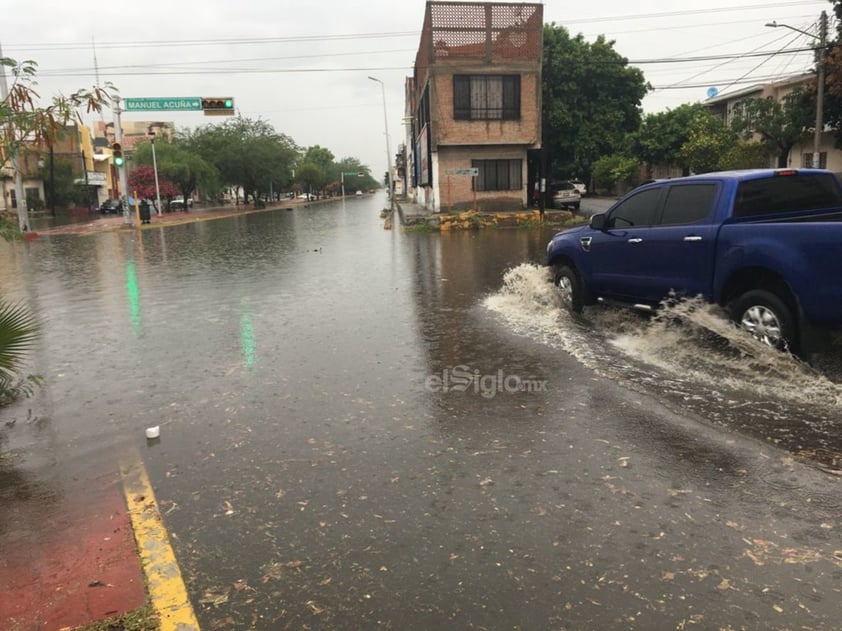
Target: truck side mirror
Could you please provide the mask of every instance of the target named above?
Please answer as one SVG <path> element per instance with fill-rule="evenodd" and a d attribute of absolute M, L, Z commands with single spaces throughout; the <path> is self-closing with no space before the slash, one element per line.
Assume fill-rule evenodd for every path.
<path fill-rule="evenodd" d="M 591 229 L 599 231 L 603 231 L 606 227 L 606 217 L 605 213 L 599 213 L 592 216 L 589 224 Z"/>

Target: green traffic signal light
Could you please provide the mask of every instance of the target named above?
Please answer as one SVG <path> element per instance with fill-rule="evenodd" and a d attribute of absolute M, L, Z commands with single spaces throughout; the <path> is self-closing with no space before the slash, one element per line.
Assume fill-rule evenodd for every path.
<path fill-rule="evenodd" d="M 114 166 L 118 167 L 122 167 L 124 165 L 125 161 L 123 157 L 120 143 L 113 143 L 111 148 L 113 161 Z"/>
<path fill-rule="evenodd" d="M 202 97 L 201 103 L 204 115 L 234 115 L 234 97 Z"/>

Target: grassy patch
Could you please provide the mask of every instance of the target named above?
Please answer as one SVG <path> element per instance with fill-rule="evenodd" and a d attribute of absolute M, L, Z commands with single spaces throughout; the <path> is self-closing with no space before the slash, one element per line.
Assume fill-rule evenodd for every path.
<path fill-rule="evenodd" d="M 408 233 L 424 233 L 437 232 L 439 231 L 439 227 L 430 222 L 425 221 L 425 222 L 418 223 L 401 227 L 401 231 Z"/>
<path fill-rule="evenodd" d="M 73 631 L 159 631 L 160 627 L 160 622 L 157 614 L 149 603 L 148 604 L 142 607 L 118 617 L 108 619 L 103 621 L 95 622 L 83 627 L 78 627 Z"/>

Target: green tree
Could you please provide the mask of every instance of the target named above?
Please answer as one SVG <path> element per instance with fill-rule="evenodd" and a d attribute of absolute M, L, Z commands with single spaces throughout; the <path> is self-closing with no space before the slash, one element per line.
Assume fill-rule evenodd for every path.
<path fill-rule="evenodd" d="M 46 202 L 48 207 L 56 207 L 66 208 L 72 206 L 85 206 L 88 201 L 88 193 L 83 187 L 76 183 L 77 176 L 72 161 L 65 158 L 55 158 L 51 168 L 46 160 L 43 166 L 39 165 L 39 176 L 44 183 Z"/>
<path fill-rule="evenodd" d="M 82 124 L 80 111 L 83 107 L 88 112 L 99 112 L 110 100 L 111 85 L 107 83 L 105 88 L 81 89 L 66 96 L 60 94 L 48 100 L 48 105 L 42 107 L 40 95 L 35 91 L 37 63 L 31 60 L 19 62 L 10 58 L 0 57 L 0 72 L 10 70 L 13 80 L 5 98 L 0 101 L 0 166 L 13 159 L 27 146 L 53 147 L 59 133 L 71 123 Z M 10 234 L 9 225 L 0 225 L 0 231 L 3 235 Z M 0 218 L 0 222 L 10 224 L 8 218 Z"/>
<path fill-rule="evenodd" d="M 159 175 L 174 184 L 185 200 L 189 199 L 196 190 L 200 187 L 207 191 L 215 192 L 219 185 L 218 173 L 215 168 L 195 152 L 180 144 L 159 141 L 155 145 L 156 157 Z M 149 166 L 153 164 L 151 143 L 143 143 L 134 148 L 133 159 L 136 164 Z M 165 195 L 164 188 L 161 195 L 171 201 L 172 197 Z"/>
<path fill-rule="evenodd" d="M 699 103 L 693 104 L 683 104 L 674 109 L 669 109 L 661 113 L 650 114 L 645 117 L 639 130 L 631 135 L 631 151 L 640 161 L 651 164 L 675 165 L 681 167 L 684 175 L 688 175 L 691 170 L 682 153 L 682 147 L 687 142 L 691 123 L 697 115 L 706 111 L 705 106 Z"/>
<path fill-rule="evenodd" d="M 831 37 L 826 50 L 824 69 L 826 79 L 825 86 L 823 110 L 824 123 L 834 130 L 836 148 L 842 148 L 842 20 L 842 0 L 832 0 L 833 8 L 836 18 L 837 33 L 835 38 Z"/>
<path fill-rule="evenodd" d="M 593 163 L 601 156 L 613 153 L 627 141 L 628 134 L 637 130 L 641 121 L 641 101 L 648 88 L 642 72 L 628 65 L 628 61 L 613 49 L 614 42 L 600 36 L 592 43 L 586 42 L 581 34 L 572 39 L 566 29 L 553 23 L 544 26 L 543 75 L 543 146 L 547 149 L 550 165 L 550 174 L 554 177 L 581 177 L 589 182 Z"/>
<path fill-rule="evenodd" d="M 366 190 L 379 187 L 380 183 L 371 176 L 369 167 L 363 165 L 360 160 L 354 157 L 346 157 L 337 162 L 337 168 L 340 173 L 354 173 L 355 175 L 351 176 L 345 175 L 344 180 L 347 193 L 352 187 L 355 189 Z M 362 172 L 362 176 L 358 175 Z"/>
<path fill-rule="evenodd" d="M 703 173 L 721 170 L 723 158 L 737 145 L 738 141 L 736 132 L 726 126 L 718 116 L 706 111 L 698 113 L 691 122 L 688 132 L 688 139 L 681 148 L 682 157 L 694 173 Z"/>
<path fill-rule="evenodd" d="M 626 189 L 637 184 L 637 178 L 639 163 L 636 159 L 620 154 L 605 155 L 596 160 L 593 166 L 593 182 L 596 189 L 617 193 L 621 193 Z"/>
<path fill-rule="evenodd" d="M 771 97 L 746 99 L 735 104 L 732 128 L 745 140 L 749 140 L 758 135 L 760 143 L 777 156 L 777 166 L 782 169 L 788 166 L 790 152 L 793 146 L 808 139 L 815 126 L 815 97 L 801 89 L 795 89 L 780 101 Z"/>
<path fill-rule="evenodd" d="M 245 202 L 252 196 L 255 200 L 269 192 L 282 190 L 290 185 L 292 170 L 301 152 L 289 136 L 277 133 L 268 122 L 239 117 L 220 124 L 201 127 L 183 137 L 184 145 L 215 166 L 224 184 L 243 188 Z"/>
<path fill-rule="evenodd" d="M 724 155 L 720 163 L 719 168 L 728 170 L 739 169 L 762 168 L 769 168 L 771 155 L 767 146 L 757 142 L 737 142 L 735 146 Z"/>
<path fill-rule="evenodd" d="M 326 182 L 325 178 L 325 174 L 323 170 L 319 165 L 312 162 L 303 162 L 296 171 L 296 179 L 304 185 L 308 193 L 316 191 L 320 191 Z"/>

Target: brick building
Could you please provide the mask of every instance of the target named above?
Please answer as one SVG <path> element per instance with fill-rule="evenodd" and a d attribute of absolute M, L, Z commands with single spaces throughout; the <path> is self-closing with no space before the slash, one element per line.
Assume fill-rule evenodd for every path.
<path fill-rule="evenodd" d="M 543 39 L 542 4 L 459 2 L 435 2 L 426 3 L 425 18 L 413 74 L 406 82 L 407 168 L 408 191 L 418 203 L 437 212 L 473 208 L 488 210 L 516 210 L 528 206 L 535 183 L 540 181 L 541 103 L 541 70 Z"/>

